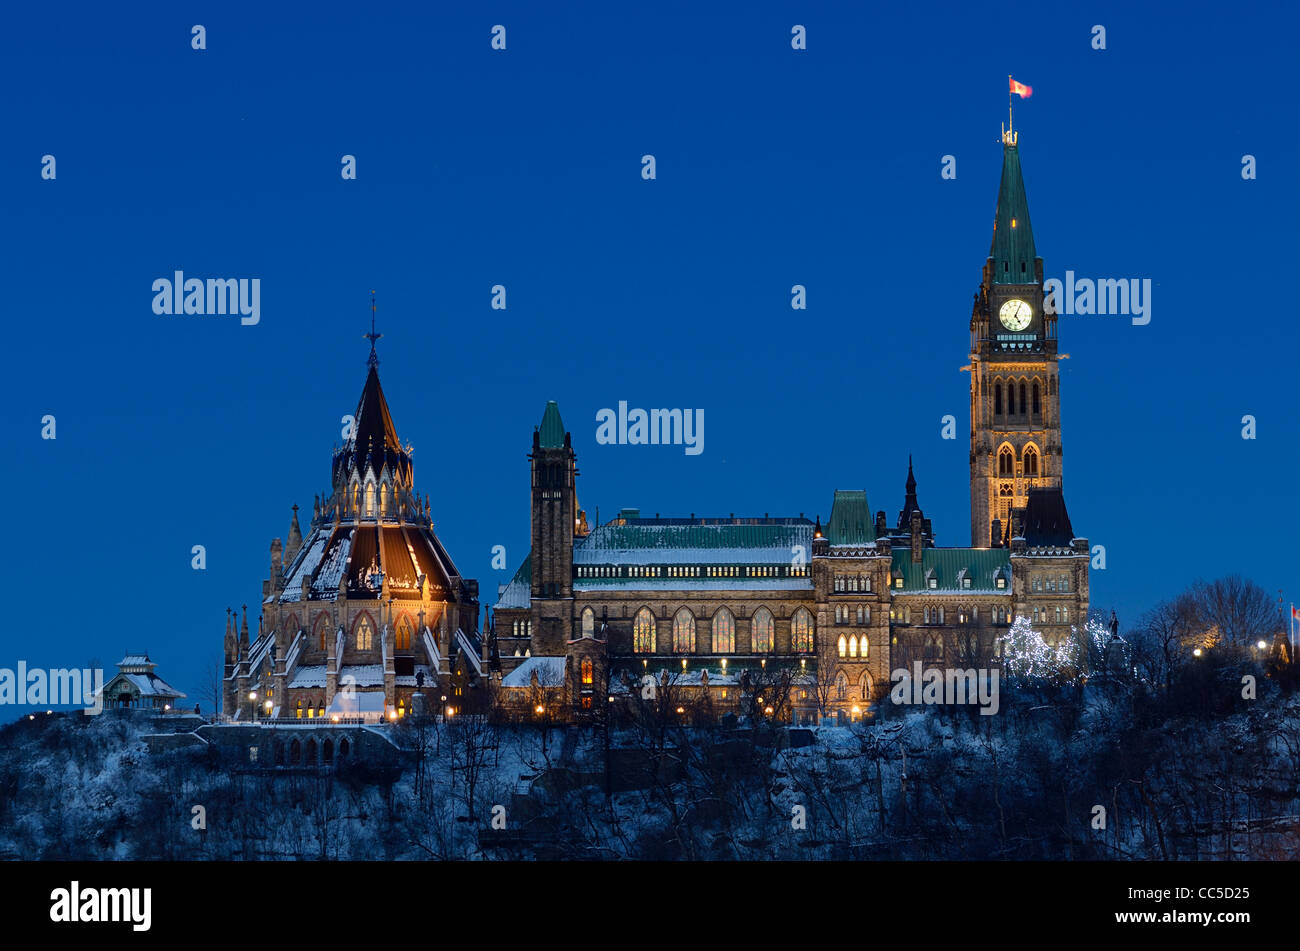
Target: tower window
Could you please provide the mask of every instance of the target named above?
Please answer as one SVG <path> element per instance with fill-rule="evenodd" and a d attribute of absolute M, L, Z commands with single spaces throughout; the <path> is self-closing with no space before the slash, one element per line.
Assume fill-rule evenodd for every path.
<path fill-rule="evenodd" d="M 1002 385 L 999 381 L 995 386 L 994 393 L 994 411 L 995 415 L 1002 415 Z"/>
<path fill-rule="evenodd" d="M 1012 475 L 1014 471 L 1014 455 L 1012 449 L 1008 446 L 1004 446 L 999 453 L 999 462 L 998 467 L 999 475 Z"/>
<path fill-rule="evenodd" d="M 1028 408 L 1026 397 L 1027 393 L 1026 383 L 1022 382 L 1019 387 L 1019 400 L 1020 410 L 1022 414 L 1026 413 Z"/>
<path fill-rule="evenodd" d="M 1007 393 L 1007 400 L 1008 406 L 1007 411 L 1008 415 L 1015 415 L 1015 389 L 1014 384 L 1008 384 Z"/>
<path fill-rule="evenodd" d="M 1032 412 L 1034 416 L 1041 416 L 1040 389 L 1038 381 L 1034 381 L 1032 388 Z"/>
<path fill-rule="evenodd" d="M 1026 475 L 1035 476 L 1038 474 L 1039 466 L 1038 454 L 1036 450 L 1033 446 L 1028 446 L 1024 451 L 1024 471 Z"/>

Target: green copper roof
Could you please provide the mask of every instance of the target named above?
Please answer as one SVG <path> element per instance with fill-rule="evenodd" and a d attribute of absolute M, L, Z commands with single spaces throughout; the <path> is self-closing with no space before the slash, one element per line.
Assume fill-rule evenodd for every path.
<path fill-rule="evenodd" d="M 769 563 L 788 564 L 799 550 L 810 555 L 813 525 L 805 519 L 786 519 L 764 520 L 759 524 L 710 523 L 704 521 L 642 519 L 622 525 L 608 524 L 598 527 L 575 545 L 574 564 L 740 564 Z"/>
<path fill-rule="evenodd" d="M 876 541 L 875 530 L 868 504 L 865 490 L 836 490 L 826 533 L 829 544 L 833 546 L 843 546 L 862 545 Z"/>
<path fill-rule="evenodd" d="M 931 548 L 922 550 L 922 562 L 918 564 L 911 562 L 911 548 L 896 548 L 892 550 L 891 588 L 894 592 L 915 593 L 932 590 L 936 593 L 985 592 L 1011 593 L 1010 549 Z M 958 575 L 964 568 L 971 580 L 969 589 L 964 586 Z M 996 580 L 999 570 L 1006 581 L 1004 588 L 997 588 Z M 933 572 L 935 587 L 930 589 L 928 572 Z M 903 577 L 903 587 L 899 589 L 894 580 Z"/>
<path fill-rule="evenodd" d="M 539 427 L 540 433 L 540 444 L 542 448 L 563 448 L 565 432 L 556 401 L 548 401 Z"/>
<path fill-rule="evenodd" d="M 1017 145 L 1004 144 L 1004 158 L 990 255 L 994 263 L 993 282 L 1000 284 L 1036 284 L 1035 269 L 1036 253 Z"/>

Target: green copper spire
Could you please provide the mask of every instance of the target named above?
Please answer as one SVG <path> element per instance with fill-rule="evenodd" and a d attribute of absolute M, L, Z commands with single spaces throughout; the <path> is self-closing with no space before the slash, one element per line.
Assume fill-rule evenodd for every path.
<path fill-rule="evenodd" d="M 1004 158 L 990 254 L 993 264 L 993 282 L 1000 284 L 1036 284 L 1036 253 L 1015 133 L 1010 132 L 1003 135 Z"/>
<path fill-rule="evenodd" d="M 564 446 L 565 429 L 562 422 L 556 401 L 548 401 L 539 428 L 540 447 L 545 448 L 560 448 Z"/>

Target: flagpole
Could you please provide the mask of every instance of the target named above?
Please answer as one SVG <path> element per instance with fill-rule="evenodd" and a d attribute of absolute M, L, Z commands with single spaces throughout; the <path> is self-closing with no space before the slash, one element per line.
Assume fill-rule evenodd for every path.
<path fill-rule="evenodd" d="M 1008 73 L 1008 115 L 1008 132 L 1013 131 L 1012 112 L 1013 94 L 1011 90 L 1012 75 Z"/>

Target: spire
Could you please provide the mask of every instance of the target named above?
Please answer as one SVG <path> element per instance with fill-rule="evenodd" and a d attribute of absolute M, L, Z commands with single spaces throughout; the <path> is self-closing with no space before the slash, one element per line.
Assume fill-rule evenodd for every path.
<path fill-rule="evenodd" d="M 293 514 L 290 528 L 288 534 L 288 543 L 286 551 L 286 557 L 291 558 L 301 548 L 302 542 L 302 536 L 298 516 L 299 507 L 295 503 L 292 507 Z"/>
<path fill-rule="evenodd" d="M 556 401 L 548 401 L 539 428 L 540 448 L 563 448 L 565 441 L 565 429 L 561 419 Z"/>
<path fill-rule="evenodd" d="M 1017 133 L 1004 131 L 1003 138 L 1004 157 L 990 253 L 993 284 L 1036 284 L 1036 252 L 1018 151 Z"/>
<path fill-rule="evenodd" d="M 377 367 L 379 362 L 377 356 L 375 344 L 382 336 L 382 334 L 378 334 L 375 329 L 375 316 L 376 312 L 375 293 L 372 289 L 372 323 L 371 332 L 364 336 L 371 341 L 371 348 L 367 364 L 368 367 L 373 368 Z"/>
<path fill-rule="evenodd" d="M 921 513 L 916 491 L 917 485 L 913 471 L 912 457 L 909 453 L 908 473 L 905 485 L 905 498 L 904 507 L 899 514 L 898 530 L 903 531 L 909 531 L 913 512 Z"/>

